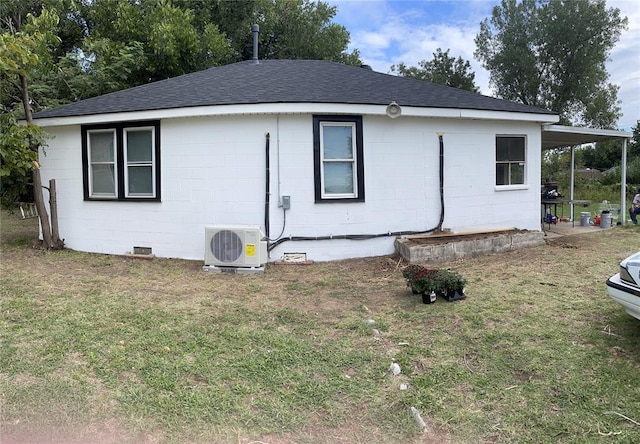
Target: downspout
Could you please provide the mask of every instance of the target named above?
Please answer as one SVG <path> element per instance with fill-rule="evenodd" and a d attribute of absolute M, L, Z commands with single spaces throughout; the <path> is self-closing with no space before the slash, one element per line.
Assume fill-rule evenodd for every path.
<path fill-rule="evenodd" d="M 441 212 L 439 222 L 435 230 L 441 232 L 445 214 L 444 189 L 444 146 L 443 137 L 444 133 L 437 133 L 439 140 L 439 151 L 440 149 L 439 157 L 439 176 L 440 196 Z"/>
<path fill-rule="evenodd" d="M 268 240 L 270 233 L 269 206 L 270 208 L 270 136 L 269 132 L 265 132 L 265 159 L 266 171 L 265 194 L 265 212 L 264 217 L 265 235 Z"/>
<path fill-rule="evenodd" d="M 277 176 L 277 190 L 278 206 L 282 206 L 281 197 L 281 184 L 280 161 L 280 133 L 279 128 L 280 130 L 279 119 L 279 113 L 276 117 L 276 157 L 277 163 L 276 168 L 277 168 L 276 172 Z"/>

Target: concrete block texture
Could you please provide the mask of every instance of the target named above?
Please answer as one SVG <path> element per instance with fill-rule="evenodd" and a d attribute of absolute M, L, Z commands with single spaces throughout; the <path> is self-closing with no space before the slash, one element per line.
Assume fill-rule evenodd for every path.
<path fill-rule="evenodd" d="M 473 257 L 536 246 L 544 244 L 544 233 L 540 231 L 517 231 L 512 231 L 492 233 L 476 233 L 467 235 L 463 234 L 451 236 L 424 238 L 404 238 L 396 239 L 394 244 L 396 252 L 406 261 L 410 263 L 439 263 L 452 261 L 468 257 Z"/>

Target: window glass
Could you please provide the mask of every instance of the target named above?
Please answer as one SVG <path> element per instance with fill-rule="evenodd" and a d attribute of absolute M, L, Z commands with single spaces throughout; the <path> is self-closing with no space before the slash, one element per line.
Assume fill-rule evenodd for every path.
<path fill-rule="evenodd" d="M 114 132 L 96 132 L 94 133 L 90 133 L 90 146 L 91 162 L 114 162 Z"/>
<path fill-rule="evenodd" d="M 525 161 L 524 142 L 524 137 L 498 137 L 496 140 L 496 161 Z"/>
<path fill-rule="evenodd" d="M 153 195 L 153 172 L 151 166 L 128 166 L 128 193 L 132 195 L 134 194 L 143 195 Z"/>
<path fill-rule="evenodd" d="M 92 190 L 93 194 L 97 194 L 115 196 L 115 169 L 113 164 L 95 164 L 91 166 L 92 178 Z"/>
<path fill-rule="evenodd" d="M 330 162 L 325 164 L 324 169 L 324 191 L 328 194 L 354 194 L 353 165 L 351 162 Z"/>
<path fill-rule="evenodd" d="M 510 166 L 510 184 L 524 184 L 524 163 L 512 163 Z"/>
<path fill-rule="evenodd" d="M 509 172 L 508 164 L 503 163 L 500 163 L 496 164 L 496 185 L 508 185 L 509 183 L 508 171 Z"/>
<path fill-rule="evenodd" d="M 353 138 L 352 131 L 352 126 L 345 126 L 323 125 L 323 143 L 324 159 L 353 159 L 353 146 L 352 142 Z"/>
<path fill-rule="evenodd" d="M 512 161 L 524 161 L 525 158 L 524 153 L 524 142 L 522 139 L 522 143 L 515 144 L 515 143 L 510 145 L 509 148 L 509 160 Z"/>
<path fill-rule="evenodd" d="M 127 144 L 127 159 L 129 163 L 134 162 L 152 162 L 152 131 L 148 130 L 137 131 L 129 130 L 126 132 L 127 136 L 126 146 Z"/>
<path fill-rule="evenodd" d="M 499 161 L 505 161 L 509 160 L 509 153 L 508 144 L 507 144 L 505 139 L 503 138 L 498 138 L 496 142 L 496 160 Z"/>

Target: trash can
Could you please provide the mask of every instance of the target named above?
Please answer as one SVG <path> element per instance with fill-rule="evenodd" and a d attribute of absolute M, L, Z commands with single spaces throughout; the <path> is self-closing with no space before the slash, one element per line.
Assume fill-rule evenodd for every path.
<path fill-rule="evenodd" d="M 589 226 L 590 222 L 590 212 L 581 212 L 580 215 L 580 226 Z"/>
<path fill-rule="evenodd" d="M 600 228 L 610 228 L 612 224 L 612 216 L 610 212 L 608 211 L 604 211 L 601 214 Z"/>

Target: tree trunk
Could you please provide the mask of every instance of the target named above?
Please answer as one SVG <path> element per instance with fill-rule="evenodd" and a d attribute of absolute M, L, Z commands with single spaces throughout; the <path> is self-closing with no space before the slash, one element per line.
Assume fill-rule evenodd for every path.
<path fill-rule="evenodd" d="M 19 75 L 20 81 L 21 96 L 25 113 L 25 118 L 28 124 L 32 124 L 33 122 L 31 107 L 30 108 L 28 93 L 28 86 L 27 77 L 24 75 Z"/>
<path fill-rule="evenodd" d="M 48 214 L 44 203 L 40 171 L 39 165 L 34 166 L 33 175 L 34 199 L 40 221 L 40 224 L 43 237 L 43 244 L 44 248 L 49 249 L 53 247 L 50 224 Z"/>
<path fill-rule="evenodd" d="M 34 199 L 40 222 L 43 238 L 43 246 L 47 249 L 57 249 L 61 248 L 61 244 L 58 233 L 57 214 L 57 208 L 55 219 L 55 236 L 52 236 L 51 226 L 49 216 L 44 201 L 42 184 L 40 170 L 40 166 L 38 162 L 34 162 L 34 168 L 32 173 L 34 190 Z M 27 77 L 24 75 L 20 75 L 20 86 L 23 105 L 25 113 L 25 118 L 28 124 L 33 124 L 32 112 L 29 102 Z M 31 144 L 31 149 L 37 153 L 39 152 L 39 148 L 36 144 Z M 50 204 L 52 199 L 55 204 L 55 185 L 53 193 L 50 197 Z M 52 216 L 54 210 L 52 206 Z"/>
<path fill-rule="evenodd" d="M 51 223 L 52 245 L 52 249 L 62 249 L 64 242 L 60 239 L 58 223 L 57 202 L 56 184 L 55 179 L 49 179 L 49 191 L 50 195 L 49 199 L 49 203 L 51 214 Z"/>

